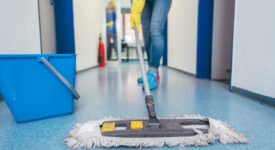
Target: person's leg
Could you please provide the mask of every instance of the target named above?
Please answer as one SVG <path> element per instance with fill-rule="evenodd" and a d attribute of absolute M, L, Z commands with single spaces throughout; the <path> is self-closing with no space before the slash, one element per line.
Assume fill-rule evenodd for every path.
<path fill-rule="evenodd" d="M 152 0 L 147 0 L 144 7 L 141 18 L 142 24 L 142 29 L 144 41 L 144 46 L 147 56 L 148 64 L 150 61 L 150 57 L 151 59 L 150 55 L 151 49 L 150 51 L 151 46 L 149 45 L 151 45 L 150 28 L 151 24 L 151 20 L 153 8 Z"/>
<path fill-rule="evenodd" d="M 118 60 L 118 54 L 117 41 L 117 34 L 115 32 L 113 36 L 113 41 L 114 43 L 113 44 L 117 58 Z"/>
<path fill-rule="evenodd" d="M 111 35 L 109 34 L 107 34 L 107 60 L 110 60 L 111 58 L 111 49 L 112 51 L 111 44 Z"/>
<path fill-rule="evenodd" d="M 149 71 L 150 71 L 157 74 L 158 68 L 160 64 L 161 57 L 163 56 L 164 46 L 164 34 L 163 36 L 165 22 L 167 18 L 168 12 L 169 12 L 172 0 L 154 0 L 153 7 L 153 9 L 151 23 L 150 29 L 151 28 L 150 32 L 151 38 L 151 58 L 149 64 Z"/>
<path fill-rule="evenodd" d="M 168 12 L 169 12 L 172 0 L 153 0 L 153 10 L 151 19 L 150 30 L 150 39 L 151 37 L 150 50 L 149 69 L 147 75 L 150 89 L 153 90 L 157 88 L 158 70 L 158 68 L 160 64 L 160 60 L 163 54 L 164 46 L 164 37 L 163 35 L 164 25 L 167 18 Z"/>

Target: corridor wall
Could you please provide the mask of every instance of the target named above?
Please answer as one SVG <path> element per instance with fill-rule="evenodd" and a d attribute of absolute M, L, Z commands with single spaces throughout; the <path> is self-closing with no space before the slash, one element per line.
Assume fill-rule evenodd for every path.
<path fill-rule="evenodd" d="M 41 54 L 40 26 L 39 25 L 38 0 L 30 0 L 26 1 L 18 0 L 9 0 L 1 2 L 0 9 L 0 54 Z"/>
<path fill-rule="evenodd" d="M 193 74 L 196 74 L 197 56 L 197 43 L 198 13 L 198 0 L 173 0 L 171 8 L 168 17 L 168 66 Z"/>
<path fill-rule="evenodd" d="M 231 89 L 242 93 L 258 95 L 257 97 L 267 103 L 275 104 L 275 72 L 274 68 L 275 64 L 275 46 L 274 42 L 275 28 L 275 15 L 274 11 L 275 5 L 275 0 L 266 0 L 262 1 L 258 0 L 242 0 L 240 1 L 236 1 L 235 8 L 233 50 L 232 75 Z"/>
<path fill-rule="evenodd" d="M 198 78 L 210 78 L 211 74 L 211 62 L 212 40 L 213 11 L 213 5 L 214 0 L 173 0 L 172 4 L 171 11 L 168 17 L 168 66 L 184 71 L 188 73 L 193 74 Z"/>
<path fill-rule="evenodd" d="M 74 9 L 74 21 L 75 43 L 75 51 L 77 55 L 77 70 L 79 71 L 84 70 L 88 68 L 93 67 L 97 65 L 97 60 L 99 36 L 101 32 L 104 37 L 105 33 L 105 1 L 101 0 L 75 0 L 73 1 Z"/>

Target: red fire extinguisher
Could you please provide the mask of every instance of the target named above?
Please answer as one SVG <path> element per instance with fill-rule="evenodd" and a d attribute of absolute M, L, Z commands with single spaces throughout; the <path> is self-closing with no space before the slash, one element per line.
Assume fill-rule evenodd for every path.
<path fill-rule="evenodd" d="M 105 65 L 105 54 L 104 50 L 105 52 L 104 47 L 104 42 L 103 44 L 101 33 L 99 39 L 99 43 L 98 58 L 98 62 L 100 67 L 104 67 Z"/>

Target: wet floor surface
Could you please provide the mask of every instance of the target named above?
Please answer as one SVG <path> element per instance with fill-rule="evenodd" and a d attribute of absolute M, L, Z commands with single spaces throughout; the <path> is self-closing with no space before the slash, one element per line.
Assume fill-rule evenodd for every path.
<path fill-rule="evenodd" d="M 81 96 L 80 100 L 75 102 L 75 112 L 71 115 L 62 116 L 53 118 L 19 124 L 15 122 L 9 110 L 3 100 L 0 100 L 0 149 L 7 150 L 17 149 L 20 150 L 68 149 L 65 144 L 64 140 L 74 124 L 84 122 L 90 120 L 98 120 L 110 115 L 119 118 L 124 118 L 128 117 L 135 118 L 142 118 L 147 116 L 147 112 L 144 101 L 144 93 L 141 88 L 137 83 L 136 79 L 140 76 L 140 72 L 138 64 L 134 63 L 125 64 L 119 65 L 110 65 L 105 68 L 97 68 L 82 72 L 77 74 L 77 88 Z M 245 149 L 258 150 L 263 149 L 270 150 L 275 149 L 275 109 L 267 106 L 262 105 L 248 98 L 229 92 L 228 85 L 220 82 L 207 80 L 197 79 L 191 76 L 175 70 L 164 67 L 160 68 L 160 84 L 158 90 L 151 92 L 155 99 L 157 113 L 159 117 L 170 117 L 179 116 L 183 114 L 198 114 L 227 122 L 233 127 L 239 130 L 246 135 L 249 140 L 248 144 L 223 145 L 218 143 L 203 147 L 172 147 L 174 148 L 163 147 L 163 149 L 221 149 L 226 150 Z"/>

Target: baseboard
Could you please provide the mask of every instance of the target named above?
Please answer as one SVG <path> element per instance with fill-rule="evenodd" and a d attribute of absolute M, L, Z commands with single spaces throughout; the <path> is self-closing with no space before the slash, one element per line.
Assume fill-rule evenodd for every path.
<path fill-rule="evenodd" d="M 84 72 L 98 67 L 98 65 L 90 67 L 88 67 L 88 68 L 77 71 L 76 74 Z"/>
<path fill-rule="evenodd" d="M 173 70 L 178 71 L 187 75 L 191 76 L 196 77 L 196 75 L 192 73 L 187 72 L 180 69 L 169 66 L 163 66 Z"/>
<path fill-rule="evenodd" d="M 270 97 L 255 93 L 244 89 L 232 86 L 231 89 L 231 91 L 239 94 L 250 98 L 260 102 L 261 103 L 263 103 L 269 105 L 273 107 L 275 107 L 275 98 Z"/>

